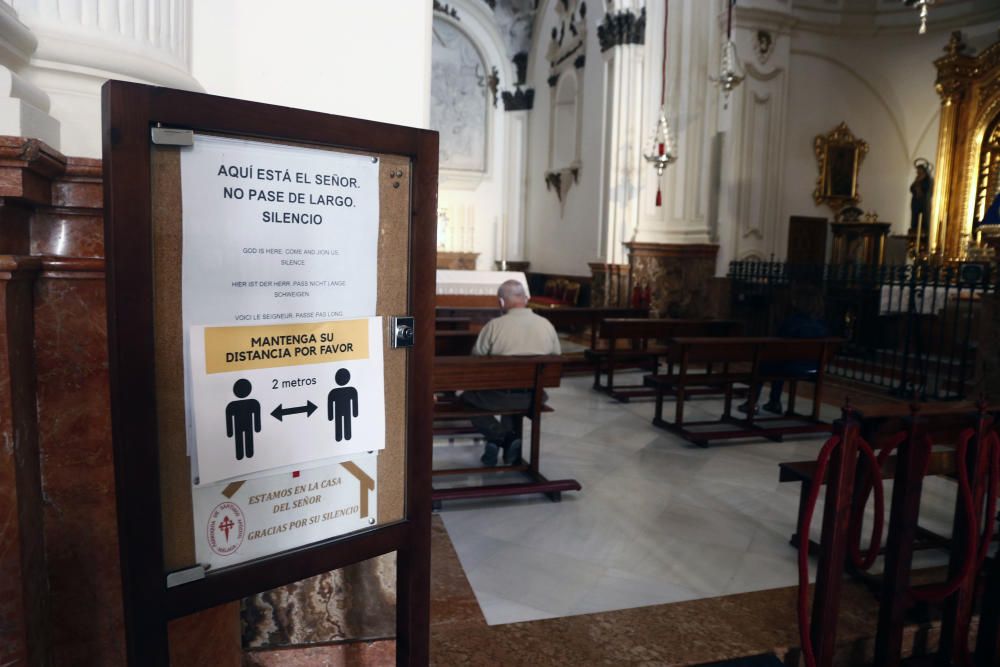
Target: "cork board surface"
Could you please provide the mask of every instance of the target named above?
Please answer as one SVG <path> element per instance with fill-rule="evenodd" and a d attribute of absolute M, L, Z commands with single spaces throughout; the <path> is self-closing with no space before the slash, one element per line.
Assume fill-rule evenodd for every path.
<path fill-rule="evenodd" d="M 156 374 L 158 437 L 165 570 L 169 572 L 195 565 L 195 555 L 190 466 L 186 451 L 183 360 L 181 257 L 182 243 L 182 209 L 179 147 L 155 146 L 151 147 L 151 161 L 155 330 L 154 355 Z M 384 388 L 386 411 L 386 446 L 377 457 L 378 483 L 377 494 L 378 526 L 402 520 L 405 513 L 406 431 L 406 351 L 391 349 L 389 345 L 389 316 L 408 314 L 410 194 L 411 163 L 408 157 L 379 154 L 379 192 L 378 283 L 376 314 L 384 317 Z M 302 144 L 307 147 L 344 152 L 355 151 Z"/>

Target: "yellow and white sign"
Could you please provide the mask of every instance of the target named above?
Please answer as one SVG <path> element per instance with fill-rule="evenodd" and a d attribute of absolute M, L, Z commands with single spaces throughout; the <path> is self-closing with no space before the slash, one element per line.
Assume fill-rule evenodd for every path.
<path fill-rule="evenodd" d="M 199 563 L 214 568 L 220 568 L 370 527 L 377 523 L 377 474 L 376 455 L 363 455 L 352 460 L 298 472 L 200 486 L 193 489 L 196 556 Z"/>
<path fill-rule="evenodd" d="M 194 326 L 189 330 L 194 455 L 191 472 L 197 485 L 244 478 L 275 469 L 305 469 L 362 453 L 385 448 L 385 421 L 381 317 L 361 319 L 262 326 Z"/>

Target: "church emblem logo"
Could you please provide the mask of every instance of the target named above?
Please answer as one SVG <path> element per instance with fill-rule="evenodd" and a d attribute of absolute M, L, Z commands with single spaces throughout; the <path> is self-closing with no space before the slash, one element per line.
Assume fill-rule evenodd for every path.
<path fill-rule="evenodd" d="M 244 513 L 236 503 L 226 501 L 220 504 L 214 509 L 210 515 L 207 528 L 208 543 L 213 552 L 222 556 L 227 556 L 235 552 L 242 544 L 246 531 L 246 523 Z"/>

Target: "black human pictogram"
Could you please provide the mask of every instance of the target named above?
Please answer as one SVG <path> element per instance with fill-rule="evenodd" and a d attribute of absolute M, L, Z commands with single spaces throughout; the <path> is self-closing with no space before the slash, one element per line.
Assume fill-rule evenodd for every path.
<path fill-rule="evenodd" d="M 246 398 L 252 391 L 251 382 L 245 379 L 239 379 L 234 383 L 233 392 L 238 399 L 230 402 L 226 408 L 226 425 L 227 437 L 235 438 L 235 454 L 236 460 L 253 457 L 253 433 L 261 431 L 261 411 L 259 401 Z"/>
<path fill-rule="evenodd" d="M 350 381 L 350 372 L 346 369 L 339 369 L 335 375 L 335 379 L 338 387 L 331 390 L 328 395 L 328 420 L 335 421 L 335 438 L 337 442 L 351 439 L 351 418 L 358 418 L 358 393 L 356 388 L 344 386 Z"/>

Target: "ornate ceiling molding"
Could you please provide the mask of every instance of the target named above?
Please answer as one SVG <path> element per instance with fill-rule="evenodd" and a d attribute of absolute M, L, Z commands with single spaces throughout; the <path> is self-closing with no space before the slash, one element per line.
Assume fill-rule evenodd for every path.
<path fill-rule="evenodd" d="M 614 47 L 631 44 L 644 45 L 646 18 L 646 10 L 644 6 L 638 15 L 631 10 L 625 10 L 606 14 L 603 21 L 597 28 L 598 38 L 602 53 Z"/>

